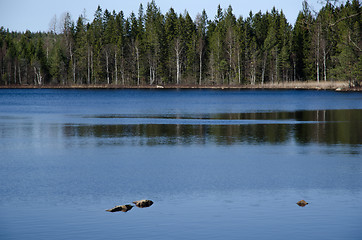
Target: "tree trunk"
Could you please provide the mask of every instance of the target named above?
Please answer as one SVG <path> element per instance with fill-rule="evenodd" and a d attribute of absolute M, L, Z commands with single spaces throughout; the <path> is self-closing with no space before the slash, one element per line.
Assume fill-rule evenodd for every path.
<path fill-rule="evenodd" d="M 276 46 L 276 56 L 275 63 L 276 67 L 275 65 L 276 73 L 275 72 L 276 79 L 277 84 L 278 82 L 278 49 Z"/>
<path fill-rule="evenodd" d="M 199 67 L 199 85 L 201 85 L 202 77 L 202 49 L 199 54 L 199 62 L 200 66 Z"/>
<path fill-rule="evenodd" d="M 93 81 L 94 85 L 95 83 L 94 68 L 93 52 L 92 50 L 91 50 L 90 56 L 91 58 L 91 75 L 94 80 Z"/>
<path fill-rule="evenodd" d="M 293 64 L 293 81 L 296 81 L 296 63 L 294 59 Z"/>
<path fill-rule="evenodd" d="M 22 84 L 21 73 L 20 63 L 18 67 L 19 83 L 21 85 Z"/>
<path fill-rule="evenodd" d="M 263 85 L 265 81 L 265 77 L 266 65 L 267 56 L 265 52 L 263 63 L 262 74 L 262 83 Z"/>
<path fill-rule="evenodd" d="M 72 44 L 69 45 L 70 63 L 71 61 L 73 64 L 72 69 L 73 67 L 73 75 L 72 73 L 73 77 L 73 82 L 75 85 L 76 80 L 75 82 L 75 64 L 74 66 L 75 61 L 73 57 L 72 46 Z"/>
<path fill-rule="evenodd" d="M 211 65 L 210 63 L 211 67 L 211 80 L 213 85 L 214 81 L 214 52 L 211 52 L 210 56 L 211 56 L 210 61 Z"/>
<path fill-rule="evenodd" d="M 42 85 L 43 84 L 41 72 L 39 67 L 38 71 L 39 73 L 39 82 L 38 80 L 39 85 Z"/>
<path fill-rule="evenodd" d="M 88 46 L 87 57 L 87 83 L 89 86 L 90 82 L 90 51 Z"/>
<path fill-rule="evenodd" d="M 320 23 L 319 26 L 317 34 L 317 42 L 316 57 L 317 58 L 316 61 L 316 66 L 317 70 L 316 68 L 317 74 L 317 80 L 318 84 L 320 81 L 319 66 L 319 54 L 320 42 L 319 38 L 320 40 Z"/>
<path fill-rule="evenodd" d="M 120 68 L 122 69 L 120 69 L 122 81 L 122 85 L 125 85 L 125 81 L 124 72 L 125 71 L 124 66 L 124 49 L 122 46 L 121 51 L 121 61 L 120 65 L 121 63 Z"/>
<path fill-rule="evenodd" d="M 115 61 L 115 83 L 117 86 L 118 82 L 118 74 L 117 59 L 117 50 L 115 50 L 115 57 L 114 55 Z"/>
<path fill-rule="evenodd" d="M 220 75 L 220 50 L 221 52 L 220 45 L 220 36 L 219 36 L 220 34 L 217 35 L 218 39 L 217 44 L 218 45 L 217 52 L 217 64 L 218 66 L 216 70 L 217 70 L 217 77 L 221 76 Z"/>
<path fill-rule="evenodd" d="M 73 66 L 73 81 L 75 85 L 76 83 L 76 62 L 74 57 Z"/>
<path fill-rule="evenodd" d="M 324 77 L 324 81 L 327 81 L 327 73 L 326 58 L 326 52 L 324 48 L 323 51 L 323 63 Z"/>
<path fill-rule="evenodd" d="M 152 85 L 154 83 L 155 79 L 155 67 L 154 66 L 150 66 L 150 85 Z"/>
<path fill-rule="evenodd" d="M 238 56 L 237 54 L 238 58 L 238 81 L 240 85 L 241 83 L 241 73 L 240 58 L 240 54 L 238 50 Z"/>
<path fill-rule="evenodd" d="M 176 39 L 175 45 L 176 61 L 176 83 L 179 84 L 180 84 L 181 73 L 180 72 L 180 57 L 182 49 L 180 40 L 178 39 Z"/>
<path fill-rule="evenodd" d="M 39 85 L 39 86 L 42 85 L 42 76 L 40 71 L 40 67 L 38 70 L 36 67 L 34 67 L 35 77 L 34 79 L 35 83 Z"/>
<path fill-rule="evenodd" d="M 108 86 L 110 82 L 109 75 L 109 58 L 108 51 L 106 51 L 106 67 L 107 81 Z"/>
<path fill-rule="evenodd" d="M 25 79 L 27 83 L 29 83 L 28 78 L 28 64 L 26 61 L 25 66 Z"/>
<path fill-rule="evenodd" d="M 138 47 L 136 47 L 136 51 L 137 65 L 137 85 L 140 85 L 140 71 L 139 56 L 139 51 Z"/>
<path fill-rule="evenodd" d="M 232 77 L 232 75 L 231 77 L 232 69 L 232 41 L 229 45 L 229 85 Z"/>
<path fill-rule="evenodd" d="M 38 84 L 37 83 L 37 71 L 35 66 L 34 69 L 34 78 L 33 82 L 34 80 L 34 85 Z"/>
<path fill-rule="evenodd" d="M 253 68 L 253 83 L 255 86 L 256 82 L 256 54 L 254 54 L 253 61 L 254 59 L 253 63 L 254 61 Z"/>
<path fill-rule="evenodd" d="M 319 71 L 319 61 L 317 60 L 316 66 L 317 74 L 316 72 L 317 78 L 317 82 L 319 83 L 320 82 Z"/>
<path fill-rule="evenodd" d="M 14 64 L 14 82 L 16 85 L 17 81 L 16 77 L 17 73 L 16 70 L 17 70 L 16 61 Z"/>
<path fill-rule="evenodd" d="M 176 76 L 176 80 L 177 84 L 179 84 L 180 78 L 180 70 L 179 59 L 179 55 L 177 51 L 176 53 L 176 67 L 177 71 Z"/>
<path fill-rule="evenodd" d="M 154 84 L 153 83 L 152 72 L 152 67 L 150 64 L 149 71 L 150 85 Z"/>

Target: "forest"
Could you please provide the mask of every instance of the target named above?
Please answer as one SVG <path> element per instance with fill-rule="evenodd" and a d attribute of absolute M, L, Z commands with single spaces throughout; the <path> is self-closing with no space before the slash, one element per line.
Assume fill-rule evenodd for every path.
<path fill-rule="evenodd" d="M 171 8 L 164 15 L 154 1 L 149 2 L 146 7 L 140 4 L 138 12 L 125 17 L 123 12 L 104 10 L 99 5 L 95 12 L 93 20 L 88 19 L 84 13 L 74 22 L 69 13 L 65 13 L 62 19 L 52 19 L 49 32 L 11 32 L 3 26 L 0 29 L 0 85 L 5 86 L 47 85 L 51 86 L 94 85 L 142 86 L 149 85 L 240 85 L 288 82 L 297 81 L 335 81 L 360 82 L 362 74 L 362 28 L 361 5 L 359 0 L 342 2 L 326 0 L 319 11 L 314 11 L 305 0 L 294 25 L 288 23 L 283 11 L 274 8 L 267 12 L 250 13 L 245 17 L 234 15 L 232 5 L 223 10 L 219 5 L 213 19 L 209 18 L 204 10 L 192 19 L 187 11 L 181 14 L 177 13 Z"/>

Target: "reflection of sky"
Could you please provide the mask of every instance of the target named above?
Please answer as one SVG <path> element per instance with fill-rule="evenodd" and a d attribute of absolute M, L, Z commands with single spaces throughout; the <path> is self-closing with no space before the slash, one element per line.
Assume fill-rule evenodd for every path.
<path fill-rule="evenodd" d="M 155 114 L 97 115 L 81 115 L 71 114 L 67 115 L 53 114 L 46 114 L 4 115 L 0 117 L 0 135 L 3 143 L 0 148 L 10 147 L 25 147 L 29 146 L 41 149 L 45 145 L 49 144 L 72 145 L 96 144 L 117 145 L 140 145 L 179 144 L 214 144 L 221 145 L 266 143 L 287 145 L 293 142 L 299 144 L 317 143 L 322 144 L 350 144 L 355 147 L 361 144 L 361 131 L 359 131 L 361 119 L 361 110 L 320 110 L 314 111 L 248 113 L 216 114 L 173 114 L 159 115 Z"/>
<path fill-rule="evenodd" d="M 159 96 L 150 97 L 150 91 L 141 92 L 141 99 L 150 99 L 145 106 L 131 96 L 118 96 L 124 91 L 85 91 L 83 95 L 76 91 L 44 91 L 42 97 L 21 91 L 17 97 L 0 95 L 0 102 L 9 104 L 0 105 L 0 238 L 29 239 L 134 239 L 261 239 L 344 239 L 347 235 L 356 240 L 360 235 L 362 184 L 361 139 L 360 135 L 361 110 L 311 111 L 270 111 L 254 102 L 245 103 L 253 112 L 247 114 L 232 102 L 251 99 L 250 92 L 242 93 L 246 98 L 241 98 L 238 92 L 220 92 L 227 94 L 217 101 L 211 97 L 195 102 L 194 91 L 185 91 L 190 95 L 184 106 L 168 92 L 161 92 L 172 99 L 164 104 Z M 133 209 L 129 213 L 113 214 L 103 211 L 116 205 L 127 204 L 144 198 L 154 200 L 154 205 L 147 209 Z M 336 105 L 353 107 L 356 99 L 354 94 L 347 94 Z M 299 98 L 316 100 L 311 92 L 298 92 Z M 309 201 L 309 205 L 302 209 L 295 204 L 302 199 Z M 306 101 L 299 108 L 316 108 L 317 104 Z M 125 106 L 119 106 L 120 99 L 132 102 Z M 322 92 L 323 97 L 341 96 Z M 322 109 L 328 109 L 328 104 L 323 106 L 324 98 L 320 101 Z M 282 100 L 274 97 L 274 104 Z M 297 102 L 290 93 L 291 102 Z M 280 107 L 279 103 L 274 106 L 274 110 Z M 173 93 L 184 95 L 183 91 Z M 228 93 L 233 101 L 227 98 Z"/>
<path fill-rule="evenodd" d="M 186 90 L 182 91 L 172 90 L 58 90 L 36 90 L 27 89 L 23 90 L 0 90 L 0 115 L 6 115 L 9 113 L 12 115 L 36 115 L 40 117 L 45 114 L 76 115 L 97 115 L 138 114 L 147 115 L 188 114 L 241 113 L 275 111 L 273 112 L 290 111 L 344 109 L 361 109 L 362 97 L 360 93 L 340 93 L 328 91 L 225 91 L 199 90 Z"/>

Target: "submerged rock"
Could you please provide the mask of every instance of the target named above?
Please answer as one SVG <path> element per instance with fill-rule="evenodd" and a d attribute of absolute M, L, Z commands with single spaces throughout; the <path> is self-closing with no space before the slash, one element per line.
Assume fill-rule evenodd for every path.
<path fill-rule="evenodd" d="M 302 201 L 297 202 L 297 206 L 298 205 L 302 207 L 304 207 L 309 204 L 304 200 L 300 200 Z"/>
<path fill-rule="evenodd" d="M 153 201 L 149 200 L 138 200 L 140 201 L 135 201 L 133 202 L 137 207 L 142 208 L 150 207 L 153 203 Z"/>
<path fill-rule="evenodd" d="M 105 211 L 112 212 L 117 212 L 119 211 L 126 212 L 132 209 L 134 207 L 131 205 L 120 205 L 116 206 L 110 209 L 109 209 Z"/>

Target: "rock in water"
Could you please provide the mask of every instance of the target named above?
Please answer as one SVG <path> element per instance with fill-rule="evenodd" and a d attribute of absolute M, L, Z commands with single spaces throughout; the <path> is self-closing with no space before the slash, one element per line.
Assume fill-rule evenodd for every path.
<path fill-rule="evenodd" d="M 302 201 L 297 202 L 297 206 L 298 205 L 302 207 L 305 207 L 308 203 L 304 200 L 300 200 Z"/>
<path fill-rule="evenodd" d="M 105 211 L 112 212 L 117 212 L 119 211 L 126 212 L 132 209 L 134 207 L 131 205 L 117 205 L 119 206 L 114 206 L 116 207 L 112 208 Z"/>
<path fill-rule="evenodd" d="M 142 208 L 150 207 L 153 203 L 153 201 L 149 200 L 138 200 L 140 201 L 135 201 L 133 202 L 137 207 Z"/>

